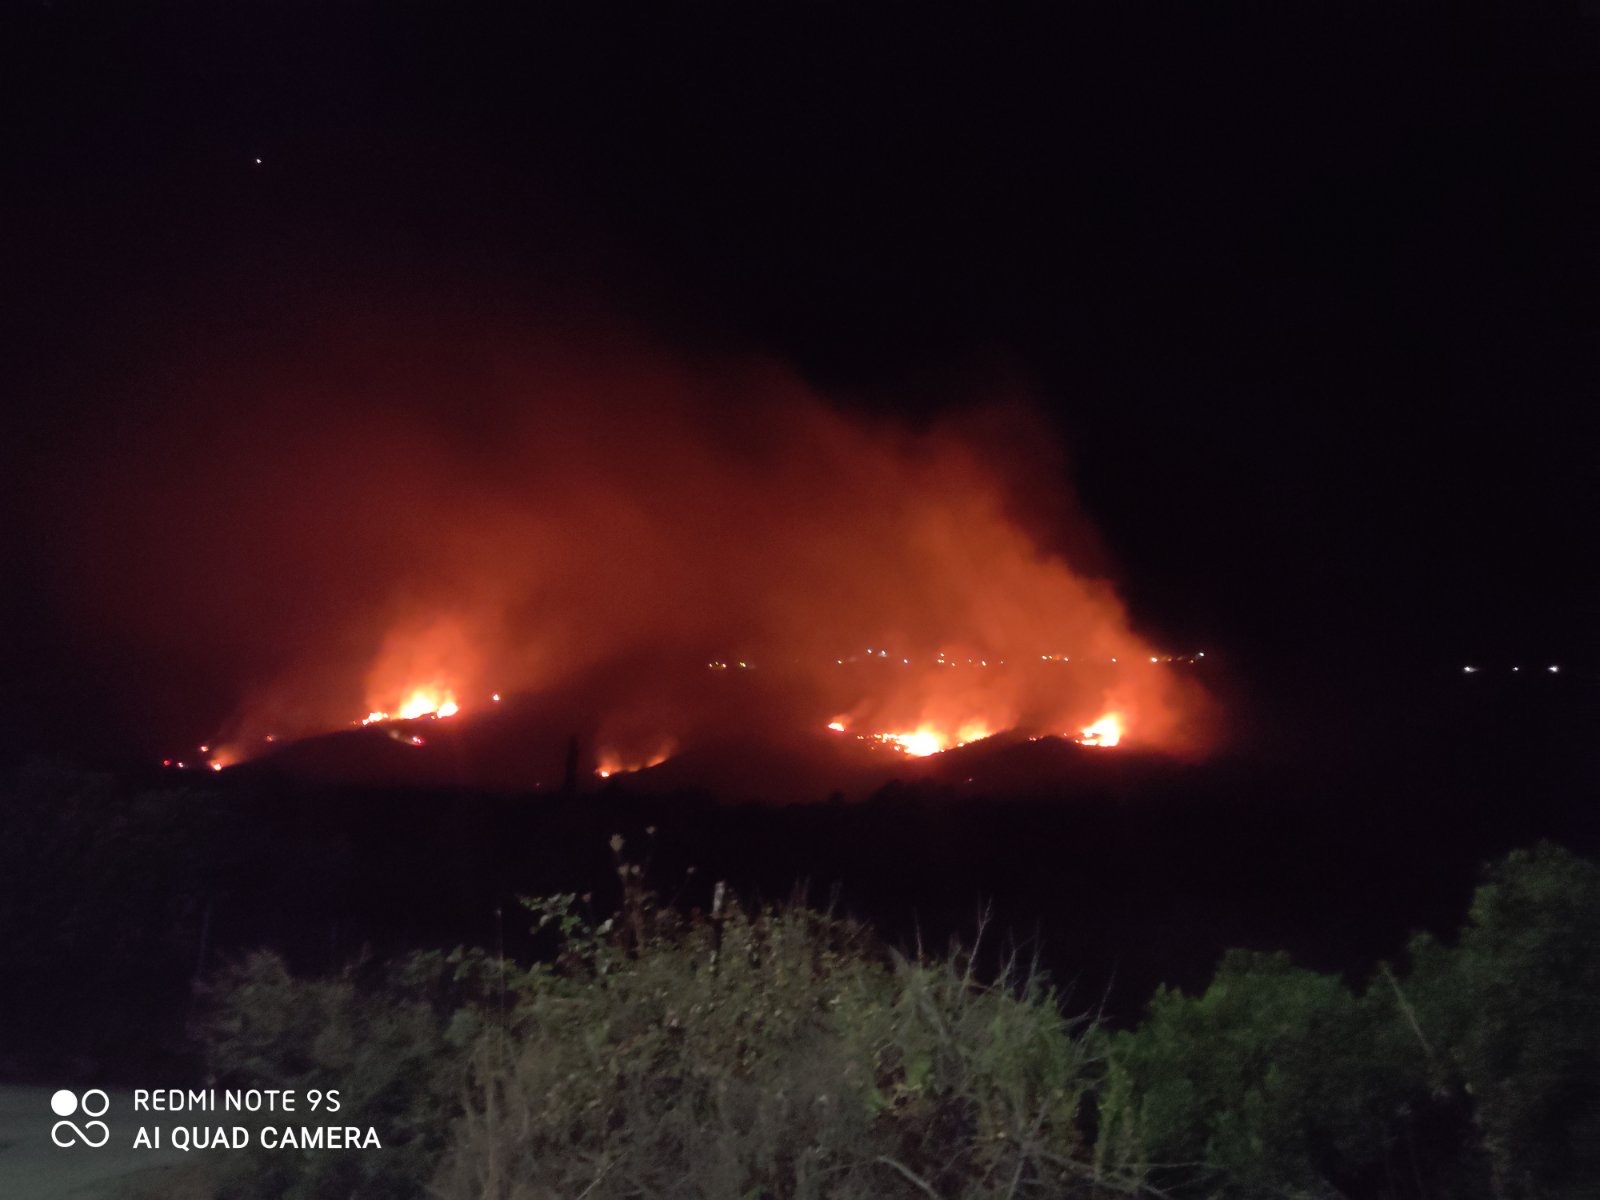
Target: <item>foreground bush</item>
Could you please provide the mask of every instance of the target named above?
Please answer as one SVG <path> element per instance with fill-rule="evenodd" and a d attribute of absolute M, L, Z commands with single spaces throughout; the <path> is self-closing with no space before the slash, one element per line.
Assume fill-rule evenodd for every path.
<path fill-rule="evenodd" d="M 302 1097 L 312 1089 L 339 1091 L 341 1107 L 336 1119 L 301 1111 L 296 1116 L 307 1124 L 335 1123 L 377 1128 L 382 1151 L 330 1153 L 252 1150 L 223 1180 L 221 1195 L 246 1200 L 315 1200 L 319 1198 L 376 1197 L 398 1200 L 425 1194 L 425 1185 L 447 1144 L 451 1115 L 458 1101 L 471 1048 L 497 992 L 499 965 L 479 950 L 411 954 L 382 969 L 358 963 L 331 980 L 293 977 L 279 955 L 262 952 L 238 962 L 212 978 L 202 1033 L 217 1086 L 292 1089 Z"/>
<path fill-rule="evenodd" d="M 799 906 L 748 911 L 720 897 L 712 914 L 686 918 L 642 892 L 635 869 L 619 863 L 626 902 L 617 917 L 593 923 L 572 895 L 528 903 L 553 945 L 548 961 L 526 969 L 477 952 L 411 955 L 383 970 L 355 968 L 332 980 L 296 980 L 273 954 L 254 955 L 214 980 L 205 1031 L 217 1077 L 263 1086 L 340 1088 L 350 1123 L 377 1126 L 385 1146 L 378 1154 L 260 1154 L 223 1184 L 224 1196 L 516 1198 L 593 1197 L 725 1198 L 1090 1196 L 1138 1190 L 1133 1174 L 1097 1167 L 1078 1123 L 1097 1077 L 1092 1030 L 1065 1019 L 1054 995 L 1033 972 L 1003 966 L 997 979 L 979 981 L 968 955 L 916 962 L 880 949 L 860 926 Z"/>
<path fill-rule="evenodd" d="M 748 911 L 719 899 L 710 914 L 686 917 L 652 902 L 633 868 L 619 863 L 624 899 L 617 917 L 595 922 L 573 895 L 528 904 L 550 950 L 544 963 L 524 968 L 479 951 L 410 955 L 386 967 L 359 966 L 332 980 L 297 980 L 272 954 L 251 957 L 214 980 L 205 1030 L 218 1079 L 256 1086 L 340 1088 L 348 1121 L 381 1131 L 381 1153 L 262 1155 L 224 1185 L 223 1196 L 475 1200 L 650 1197 L 669 1200 L 1156 1195 L 1199 1198 L 1452 1197 L 1456 1200 L 1590 1197 L 1600 1160 L 1600 869 L 1561 850 L 1541 846 L 1492 867 L 1456 946 L 1418 938 L 1409 972 L 1382 967 L 1361 990 L 1273 955 L 1229 954 L 1201 996 L 1159 990 L 1139 1028 L 1114 1035 L 1064 1018 L 1055 995 L 1033 973 L 1002 965 L 997 978 L 979 979 L 970 955 L 915 961 L 881 949 L 860 926 L 798 906 Z"/>
<path fill-rule="evenodd" d="M 1468 923 L 1454 948 L 1425 936 L 1413 941 L 1410 991 L 1439 1086 L 1470 1098 L 1476 1127 L 1490 1167 L 1492 1194 L 1503 1199 L 1592 1197 L 1600 1191 L 1600 868 L 1556 847 L 1545 845 L 1514 853 L 1493 867 L 1473 898 Z"/>
<path fill-rule="evenodd" d="M 1455 947 L 1423 935 L 1411 944 L 1411 969 L 1403 978 L 1385 965 L 1359 994 L 1338 978 L 1296 968 L 1282 955 L 1229 954 L 1206 991 L 1196 998 L 1161 989 L 1138 1029 L 1111 1037 L 1109 1070 L 1100 1098 L 1102 1161 L 1146 1163 L 1151 1184 L 1182 1196 L 1416 1197 L 1441 1196 L 1503 1200 L 1592 1196 L 1600 1171 L 1600 868 L 1547 844 L 1514 854 L 1490 868 Z"/>
<path fill-rule="evenodd" d="M 1165 989 L 1158 991 L 1140 1028 L 1112 1038 L 1112 1069 L 1102 1096 L 1101 1153 L 1150 1163 L 1154 1182 L 1185 1195 L 1321 1195 L 1376 1194 L 1397 1165 L 1409 1177 L 1411 1164 L 1404 1162 L 1405 1114 L 1423 1085 L 1424 1061 L 1416 1040 L 1397 1018 L 1393 996 L 1385 988 L 1358 998 L 1337 978 L 1294 967 L 1285 956 L 1234 952 L 1226 956 L 1208 990 L 1193 998 Z"/>
<path fill-rule="evenodd" d="M 1028 975 L 980 985 L 958 959 L 932 964 L 879 957 L 857 927 L 801 908 L 746 913 L 737 909 L 683 924 L 659 909 L 624 937 L 568 923 L 566 950 L 557 966 L 525 975 L 508 1029 L 478 1043 L 458 1133 L 437 1186 L 449 1198 L 635 1197 L 687 1198 L 1089 1195 L 1112 1182 L 1095 1177 L 1075 1121 L 1095 1078 L 1086 1037 L 1063 1018 L 1051 993 Z"/>

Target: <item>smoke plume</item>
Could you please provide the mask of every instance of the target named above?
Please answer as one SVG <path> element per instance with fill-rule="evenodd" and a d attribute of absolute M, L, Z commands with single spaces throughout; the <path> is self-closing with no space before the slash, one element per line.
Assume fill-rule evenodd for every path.
<path fill-rule="evenodd" d="M 683 356 L 626 336 L 458 337 L 369 321 L 284 348 L 229 349 L 139 382 L 122 417 L 88 434 L 54 487 L 65 525 L 56 558 L 64 604 L 98 643 L 128 647 L 139 678 L 108 679 L 134 700 L 153 674 L 205 679 L 229 709 L 206 714 L 231 759 L 255 753 L 263 741 L 346 727 L 366 714 L 412 715 L 450 703 L 466 718 L 502 698 L 581 690 L 593 704 L 596 735 L 619 767 L 648 762 L 725 725 L 806 726 L 922 753 L 1007 729 L 1072 736 L 1113 714 L 1125 743 L 1186 752 L 1200 746 L 1199 695 L 1132 627 L 1068 498 L 1034 449 L 1051 441 L 1014 405 L 973 411 L 923 428 L 838 406 L 771 361 Z M 758 673 L 761 687 L 732 701 L 719 680 Z"/>

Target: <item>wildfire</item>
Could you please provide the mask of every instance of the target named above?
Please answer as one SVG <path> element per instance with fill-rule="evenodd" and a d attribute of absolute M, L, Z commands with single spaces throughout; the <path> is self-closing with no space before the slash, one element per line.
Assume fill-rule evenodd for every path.
<path fill-rule="evenodd" d="M 599 779 L 608 779 L 620 774 L 629 773 L 655 767 L 667 761 L 671 753 L 669 749 L 663 749 L 642 760 L 626 760 L 621 756 L 612 752 L 603 753 L 594 773 Z"/>
<path fill-rule="evenodd" d="M 1080 737 L 1075 740 L 1084 746 L 1113 747 L 1119 744 L 1124 732 L 1123 718 L 1120 713 L 1108 713 L 1080 731 Z"/>
<path fill-rule="evenodd" d="M 1140 750 L 1163 749 L 1171 742 L 1172 703 L 1165 663 L 1176 673 L 1199 662 L 1201 654 L 1133 655 L 1038 653 L 985 656 L 976 646 L 908 653 L 874 647 L 869 655 L 819 657 L 830 678 L 833 717 L 824 724 L 827 732 L 851 739 L 865 748 L 923 760 L 1003 733 L 1027 737 L 1061 736 L 1083 746 L 1106 749 L 1126 744 L 1130 728 L 1137 727 Z M 356 725 L 384 727 L 389 738 L 408 747 L 423 747 L 415 721 L 449 719 L 465 710 L 475 714 L 499 708 L 509 694 L 488 689 L 482 681 L 482 658 L 467 649 L 456 655 L 395 654 L 410 664 L 426 658 L 422 670 L 380 670 L 368 679 L 367 696 L 372 709 Z M 696 712 L 700 725 L 683 722 L 669 733 L 660 727 L 660 713 L 617 723 L 600 738 L 591 770 L 601 780 L 656 767 L 678 751 L 680 739 L 703 734 L 710 705 Z M 225 745 L 203 743 L 198 758 L 162 765 L 226 770 L 279 738 L 256 730 L 249 736 L 230 736 Z M 805 668 L 763 661 L 763 676 L 780 685 L 806 677 Z M 1079 729 L 1076 722 L 1095 711 L 1073 702 L 1073 692 L 1094 687 L 1101 715 Z M 746 708 L 718 713 L 724 727 L 745 728 Z M 753 669 L 750 661 L 730 658 L 725 662 Z"/>
<path fill-rule="evenodd" d="M 1054 435 L 1007 380 L 975 408 L 941 403 L 938 419 L 907 423 L 815 391 L 797 371 L 767 355 L 675 355 L 645 330 L 586 321 L 582 337 L 521 332 L 504 346 L 480 321 L 463 370 L 453 316 L 412 332 L 398 313 L 375 324 L 404 349 L 404 373 L 380 338 L 331 338 L 238 366 L 249 385 L 272 378 L 273 405 L 224 405 L 205 440 L 162 429 L 178 467 L 159 471 L 89 429 L 77 459 L 125 504 L 64 504 L 51 544 L 75 605 L 117 671 L 177 648 L 171 678 L 214 682 L 227 662 L 249 688 L 212 731 L 237 762 L 269 752 L 268 733 L 286 743 L 360 725 L 427 737 L 419 769 L 468 777 L 536 769 L 576 730 L 584 768 L 607 774 L 648 766 L 662 739 L 708 757 L 738 743 L 779 748 L 772 771 L 832 731 L 893 768 L 994 735 L 1045 734 L 1153 753 L 1201 753 L 1213 721 L 1193 660 L 1152 645 L 1097 564 L 1102 556 L 1067 487 L 1038 489 L 1036 481 L 1058 475 Z M 180 360 L 175 394 L 207 395 L 229 382 Z M 215 757 L 186 736 L 169 751 L 202 772 Z M 326 761 L 321 753 L 282 758 L 285 768 Z M 355 762 L 378 736 L 363 730 Z M 486 752 L 453 755 L 463 739 Z"/>
<path fill-rule="evenodd" d="M 414 719 L 425 716 L 450 717 L 460 710 L 453 694 L 447 692 L 442 694 L 436 693 L 429 689 L 420 689 L 412 694 L 400 707 L 399 712 L 401 719 Z"/>
<path fill-rule="evenodd" d="M 992 731 L 984 723 L 967 721 L 951 733 L 925 724 L 912 731 L 894 732 L 878 732 L 856 735 L 861 740 L 868 741 L 914 757 L 925 757 L 989 737 Z M 827 727 L 832 732 L 845 732 L 848 728 L 843 718 L 829 723 Z"/>
<path fill-rule="evenodd" d="M 896 750 L 915 757 L 925 757 L 945 750 L 947 744 L 945 738 L 934 730 L 923 728 L 912 732 L 890 733 L 881 733 L 872 735 L 873 739 Z"/>
<path fill-rule="evenodd" d="M 461 711 L 452 690 L 429 687 L 420 687 L 412 690 L 394 711 L 372 710 L 359 723 L 364 726 L 394 720 L 412 720 L 424 718 L 447 718 Z"/>

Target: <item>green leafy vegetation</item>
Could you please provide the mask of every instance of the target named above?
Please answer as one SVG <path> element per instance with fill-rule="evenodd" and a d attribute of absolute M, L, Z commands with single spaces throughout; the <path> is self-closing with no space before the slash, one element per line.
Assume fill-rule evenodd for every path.
<path fill-rule="evenodd" d="M 225 1196 L 297 1200 L 323 1197 L 419 1195 L 448 1139 L 450 1114 L 458 1108 L 471 1051 L 498 987 L 498 964 L 482 951 L 414 952 L 381 969 L 360 962 L 331 980 L 293 977 L 278 954 L 253 953 L 209 980 L 202 1034 L 218 1086 L 287 1089 L 303 1097 L 312 1091 L 340 1093 L 338 1112 L 297 1112 L 296 1122 L 377 1128 L 384 1149 L 378 1153 L 252 1150 L 226 1182 Z"/>
<path fill-rule="evenodd" d="M 1543 845 L 1514 853 L 1493 868 L 1473 899 L 1467 925 L 1454 948 L 1426 936 L 1417 938 L 1410 948 L 1416 1020 L 1429 1041 L 1432 1078 L 1438 1087 L 1470 1100 L 1475 1132 L 1490 1169 L 1493 1195 L 1507 1198 L 1592 1196 L 1600 1174 L 1600 869 L 1556 847 Z"/>
<path fill-rule="evenodd" d="M 213 980 L 204 1032 L 218 1077 L 300 1089 L 341 1087 L 349 1103 L 342 1117 L 383 1131 L 382 1155 L 257 1155 L 222 1185 L 227 1196 L 445 1196 L 859 1197 L 1093 1195 L 1137 1191 L 1137 1178 L 1098 1166 L 1078 1122 L 1100 1073 L 1093 1027 L 1067 1019 L 1039 975 L 1013 962 L 981 981 L 969 953 L 916 961 L 885 950 L 860 925 L 797 905 L 748 910 L 719 896 L 711 914 L 684 917 L 643 890 L 636 867 L 618 861 L 626 902 L 616 917 L 594 922 L 572 894 L 527 902 L 532 918 L 554 942 L 550 960 L 525 968 L 475 952 L 411 955 L 369 979 L 360 967 L 331 980 L 296 980 L 274 954 L 253 955 Z"/>
<path fill-rule="evenodd" d="M 555 967 L 525 977 L 507 1031 L 478 1044 L 464 1115 L 438 1183 L 445 1197 L 555 1195 L 696 1197 L 1003 1196 L 1083 1194 L 1127 1182 L 1097 1176 L 1074 1122 L 1097 1073 L 1086 1029 L 1063 1019 L 1054 996 L 1031 975 L 1009 972 L 987 985 L 975 980 L 964 957 L 922 963 L 878 953 L 859 928 L 801 907 L 747 911 L 730 906 L 707 919 L 681 923 L 659 909 L 620 944 L 585 930 Z"/>
<path fill-rule="evenodd" d="M 1358 999 L 1336 978 L 1293 967 L 1286 956 L 1232 952 L 1225 958 L 1206 993 L 1192 998 L 1162 988 L 1152 1000 L 1147 1018 L 1137 1030 L 1112 1038 L 1113 1066 L 1101 1099 L 1103 1153 L 1152 1162 L 1152 1178 L 1171 1190 L 1193 1192 L 1314 1194 L 1333 1179 L 1345 1184 L 1372 1176 L 1400 1135 L 1396 1124 L 1419 1066 L 1416 1042 L 1397 1022 L 1382 993 Z"/>
<path fill-rule="evenodd" d="M 1010 959 L 984 977 L 970 951 L 933 959 L 895 955 L 858 924 L 797 905 L 748 909 L 719 896 L 711 912 L 684 914 L 658 903 L 619 855 L 623 907 L 600 921 L 572 894 L 527 902 L 551 952 L 531 967 L 476 951 L 410 955 L 384 969 L 363 964 L 331 980 L 299 980 L 274 955 L 253 955 L 212 981 L 205 1031 L 219 1078 L 346 1091 L 348 1120 L 382 1130 L 383 1154 L 263 1156 L 221 1187 L 223 1196 L 392 1197 L 971 1197 L 1158 1195 L 1189 1197 L 1579 1197 L 1597 1176 L 1600 1062 L 1600 870 L 1564 851 L 1543 845 L 1491 868 L 1456 945 L 1418 937 L 1405 970 L 1384 965 L 1359 989 L 1275 955 L 1229 953 L 1202 995 L 1160 989 L 1138 1027 L 1117 1034 L 1063 1014 L 1059 997 L 1035 971 Z"/>
<path fill-rule="evenodd" d="M 1100 1096 L 1100 1153 L 1147 1164 L 1151 1182 L 1177 1194 L 1201 1196 L 1434 1196 L 1511 1198 L 1590 1195 L 1600 1172 L 1600 869 L 1557 847 L 1545 845 L 1513 854 L 1489 870 L 1456 946 L 1423 935 L 1414 940 L 1405 977 L 1386 964 L 1357 992 L 1337 978 L 1296 968 L 1282 955 L 1229 954 L 1205 993 L 1193 998 L 1162 989 L 1138 1029 L 1111 1038 L 1110 1069 Z"/>

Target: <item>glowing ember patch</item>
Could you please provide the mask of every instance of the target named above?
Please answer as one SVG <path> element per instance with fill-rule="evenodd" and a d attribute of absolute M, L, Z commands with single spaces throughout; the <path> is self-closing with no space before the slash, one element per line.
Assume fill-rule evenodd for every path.
<path fill-rule="evenodd" d="M 1113 747 L 1119 744 L 1124 731 L 1121 715 L 1116 713 L 1107 714 L 1081 730 L 1081 735 L 1077 740 L 1081 745 L 1103 747 Z"/>
<path fill-rule="evenodd" d="M 635 772 L 659 766 L 667 761 L 671 755 L 672 747 L 670 744 L 641 759 L 625 759 L 621 755 L 608 751 L 602 753 L 594 773 L 599 779 L 608 779 L 618 775 Z"/>
<path fill-rule="evenodd" d="M 844 732 L 846 727 L 841 721 L 832 721 L 827 726 L 828 729 L 835 732 Z"/>
<path fill-rule="evenodd" d="M 991 735 L 991 731 L 985 723 L 969 723 L 960 727 L 958 731 L 956 745 L 963 746 L 969 743 L 985 739 Z"/>

